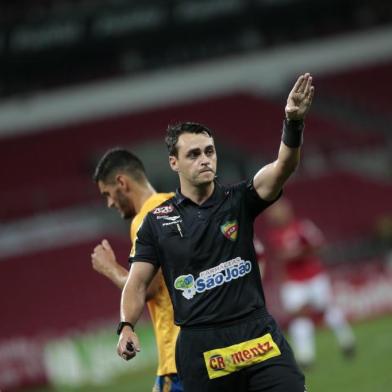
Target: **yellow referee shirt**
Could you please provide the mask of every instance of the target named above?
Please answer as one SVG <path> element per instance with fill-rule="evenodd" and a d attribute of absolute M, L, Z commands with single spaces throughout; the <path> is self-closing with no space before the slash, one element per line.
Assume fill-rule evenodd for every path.
<path fill-rule="evenodd" d="M 174 322 L 172 305 L 167 288 L 165 284 L 161 270 L 158 270 L 156 278 L 158 281 L 158 291 L 154 298 L 150 299 L 147 304 L 154 328 L 157 346 L 158 356 L 158 366 L 157 375 L 159 376 L 177 373 L 175 362 L 175 344 L 179 331 L 179 327 L 175 326 Z M 174 196 L 174 193 L 158 193 L 151 196 L 143 205 L 140 211 L 133 219 L 130 230 L 130 236 L 133 246 L 131 253 L 133 256 L 137 232 L 143 221 L 146 214 L 165 201 Z"/>

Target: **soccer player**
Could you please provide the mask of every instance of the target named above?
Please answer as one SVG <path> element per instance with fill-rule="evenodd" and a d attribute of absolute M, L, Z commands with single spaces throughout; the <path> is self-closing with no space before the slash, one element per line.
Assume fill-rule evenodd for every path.
<path fill-rule="evenodd" d="M 156 193 L 146 176 L 143 164 L 135 155 L 124 149 L 117 148 L 107 151 L 97 165 L 93 178 L 97 184 L 101 193 L 106 199 L 108 207 L 117 209 L 123 219 L 132 219 L 130 230 L 130 237 L 132 245 L 131 256 L 134 252 L 134 247 L 137 231 L 147 213 L 166 200 L 172 197 L 174 193 Z M 177 374 L 175 363 L 175 344 L 179 329 L 174 323 L 172 306 L 162 274 L 159 270 L 154 279 L 149 286 L 146 295 L 147 304 L 153 325 L 156 338 L 158 355 L 158 365 L 157 376 L 153 392 L 179 392 L 183 390 Z M 104 239 L 101 244 L 96 246 L 91 256 L 92 264 L 94 269 L 108 278 L 121 289 L 125 286 L 128 275 L 128 271 L 117 262 L 116 257 L 108 241 Z"/>
<path fill-rule="evenodd" d="M 139 353 L 140 345 L 134 326 L 142 311 L 148 285 L 160 267 L 173 303 L 176 324 L 181 327 L 176 346 L 176 364 L 185 392 L 216 391 L 240 391 L 305 392 L 304 377 L 296 363 L 291 349 L 274 320 L 267 311 L 253 242 L 253 222 L 258 214 L 279 198 L 283 185 L 298 165 L 302 140 L 303 121 L 311 105 L 314 90 L 310 73 L 299 77 L 287 99 L 282 139 L 277 159 L 259 170 L 253 178 L 233 186 L 222 186 L 216 180 L 217 155 L 211 131 L 201 124 L 185 123 L 169 126 L 166 137 L 170 166 L 179 176 L 180 186 L 175 195 L 148 214 L 138 232 L 132 266 L 122 294 L 121 307 L 121 321 L 118 327 L 120 334 L 117 351 L 127 361 Z"/>
<path fill-rule="evenodd" d="M 315 361 L 314 316 L 322 316 L 325 322 L 334 333 L 344 356 L 352 356 L 355 350 L 354 335 L 341 309 L 333 303 L 330 279 L 317 252 L 323 245 L 325 241 L 323 234 L 310 219 L 296 219 L 291 203 L 283 198 L 266 211 L 266 217 L 271 227 L 267 235 L 272 259 L 283 263 L 284 274 L 281 289 L 281 298 L 283 307 L 290 317 L 288 329 L 296 358 L 304 369 L 309 368 Z"/>

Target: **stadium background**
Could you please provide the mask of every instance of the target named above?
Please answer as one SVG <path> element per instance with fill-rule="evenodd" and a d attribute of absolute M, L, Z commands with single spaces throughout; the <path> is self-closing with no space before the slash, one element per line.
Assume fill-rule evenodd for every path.
<path fill-rule="evenodd" d="M 107 211 L 90 177 L 98 157 L 109 147 L 120 145 L 131 148 L 145 161 L 149 177 L 158 191 L 173 190 L 177 179 L 168 169 L 162 134 L 168 122 L 191 120 L 205 123 L 216 131 L 221 181 L 230 182 L 250 175 L 276 153 L 287 92 L 299 72 L 312 72 L 317 94 L 306 128 L 302 165 L 285 190 L 300 216 L 311 218 L 320 226 L 329 241 L 323 256 L 334 278 L 336 299 L 354 322 L 359 344 L 357 357 L 350 363 L 343 362 L 328 333 L 320 327 L 318 364 L 308 375 L 310 390 L 388 391 L 392 381 L 390 363 L 392 319 L 392 111 L 392 5 L 390 1 L 220 0 L 137 1 L 113 0 L 2 0 L 0 6 L 0 135 L 1 182 L 0 203 L 0 390 L 148 391 L 151 387 L 156 363 L 154 341 L 146 314 L 140 327 L 144 353 L 131 363 L 123 363 L 115 354 L 116 337 L 113 332 L 118 319 L 120 291 L 91 269 L 90 254 L 95 244 L 105 237 L 110 240 L 124 266 L 129 248 L 127 222 L 121 222 L 113 211 Z M 276 296 L 277 284 L 271 264 L 264 282 L 270 310 L 284 326 L 285 320 Z M 257 222 L 257 232 L 262 240 L 264 229 L 262 219 Z"/>

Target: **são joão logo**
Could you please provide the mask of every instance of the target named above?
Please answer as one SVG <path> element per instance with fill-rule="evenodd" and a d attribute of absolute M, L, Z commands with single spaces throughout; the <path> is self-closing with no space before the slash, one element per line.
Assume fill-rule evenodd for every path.
<path fill-rule="evenodd" d="M 181 275 L 175 279 L 174 285 L 175 289 L 182 291 L 182 295 L 187 299 L 191 299 L 198 293 L 202 293 L 208 290 L 210 290 L 227 283 L 235 279 L 241 278 L 245 275 L 251 272 L 252 268 L 251 262 L 243 260 L 238 257 L 234 259 L 220 264 L 218 266 L 206 271 L 202 271 L 197 279 L 194 279 L 193 274 Z"/>

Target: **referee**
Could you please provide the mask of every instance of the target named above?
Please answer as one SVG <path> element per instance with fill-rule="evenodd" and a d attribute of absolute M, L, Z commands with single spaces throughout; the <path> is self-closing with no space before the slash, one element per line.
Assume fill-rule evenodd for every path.
<path fill-rule="evenodd" d="M 298 78 L 287 100 L 282 139 L 277 159 L 259 170 L 253 178 L 233 186 L 222 186 L 215 181 L 217 157 L 211 131 L 200 124 L 186 123 L 169 126 L 166 137 L 170 167 L 179 174 L 180 187 L 174 197 L 164 202 L 148 214 L 138 232 L 131 270 L 122 294 L 121 307 L 121 321 L 118 328 L 120 335 L 117 349 L 120 356 L 128 361 L 140 352 L 140 344 L 134 327 L 143 309 L 147 287 L 157 270 L 161 267 L 174 309 L 175 323 L 181 327 L 176 348 L 177 369 L 186 392 L 207 391 L 248 391 L 305 392 L 304 378 L 295 362 L 292 351 L 274 320 L 267 311 L 253 243 L 253 223 L 258 214 L 280 197 L 283 185 L 298 165 L 302 141 L 303 121 L 311 105 L 314 91 L 310 74 L 306 73 Z"/>

